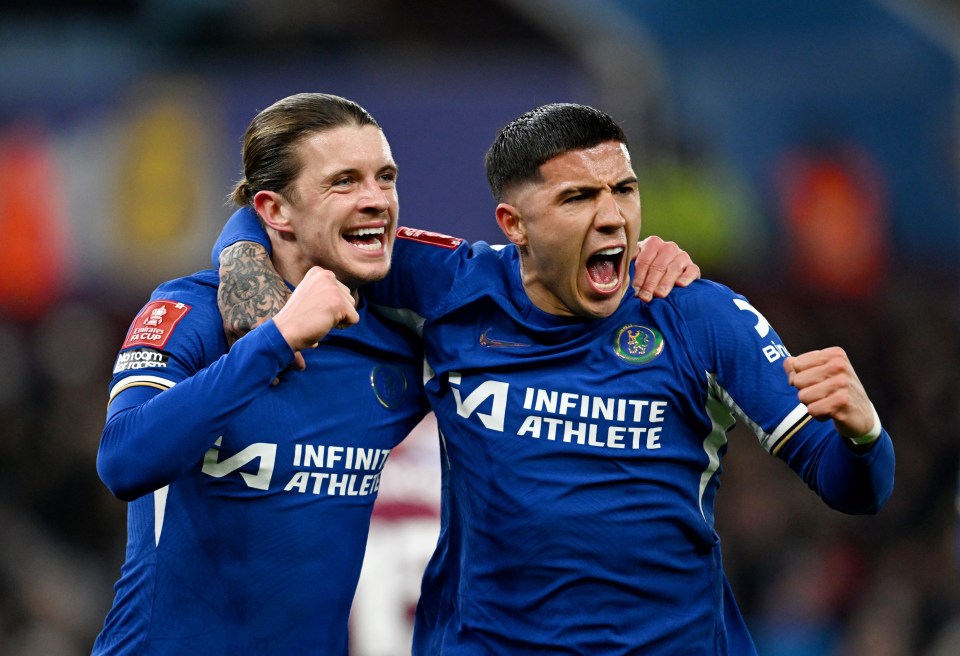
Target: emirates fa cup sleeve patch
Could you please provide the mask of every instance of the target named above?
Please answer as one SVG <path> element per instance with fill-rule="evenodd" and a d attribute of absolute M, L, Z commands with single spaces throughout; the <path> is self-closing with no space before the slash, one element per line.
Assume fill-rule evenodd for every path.
<path fill-rule="evenodd" d="M 164 300 L 158 300 L 148 304 L 135 319 L 120 350 L 135 346 L 148 346 L 155 349 L 163 349 L 178 322 L 189 312 L 190 306 L 183 303 Z"/>

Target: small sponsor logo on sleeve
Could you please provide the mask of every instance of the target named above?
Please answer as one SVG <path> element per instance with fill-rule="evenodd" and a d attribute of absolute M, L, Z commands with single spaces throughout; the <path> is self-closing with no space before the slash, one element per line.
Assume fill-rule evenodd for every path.
<path fill-rule="evenodd" d="M 169 358 L 168 354 L 151 348 L 138 348 L 121 352 L 118 356 L 113 371 L 113 375 L 126 371 L 143 369 L 148 368 L 166 368 Z"/>
<path fill-rule="evenodd" d="M 165 346 L 178 322 L 192 309 L 187 304 L 171 301 L 161 300 L 149 303 L 135 319 L 121 348 L 125 349 L 134 346 L 148 346 L 155 349 L 161 349 Z"/>
<path fill-rule="evenodd" d="M 403 239 L 442 247 L 450 249 L 456 249 L 463 241 L 462 239 L 434 232 L 406 227 L 400 227 L 397 232 L 397 237 Z"/>

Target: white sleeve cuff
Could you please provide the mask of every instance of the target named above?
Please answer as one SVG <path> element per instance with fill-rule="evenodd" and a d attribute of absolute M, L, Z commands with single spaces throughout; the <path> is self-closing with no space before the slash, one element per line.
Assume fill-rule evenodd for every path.
<path fill-rule="evenodd" d="M 860 446 L 865 446 L 873 443 L 878 439 L 882 431 L 882 427 L 881 422 L 875 407 L 871 404 L 874 420 L 872 428 L 865 434 L 855 438 L 848 438 L 853 445 Z"/>

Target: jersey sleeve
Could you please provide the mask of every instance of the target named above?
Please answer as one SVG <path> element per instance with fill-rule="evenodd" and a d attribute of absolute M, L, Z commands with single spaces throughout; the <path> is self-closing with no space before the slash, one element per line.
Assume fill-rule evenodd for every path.
<path fill-rule="evenodd" d="M 250 241 L 263 245 L 269 255 L 271 251 L 270 241 L 257 214 L 252 208 L 244 207 L 235 212 L 228 220 L 221 231 L 214 245 L 211 254 L 213 268 L 219 268 L 219 258 L 222 251 L 229 246 L 239 241 Z"/>
<path fill-rule="evenodd" d="M 198 463 L 223 430 L 232 415 L 250 403 L 292 360 L 293 352 L 270 320 L 239 340 L 227 354 L 214 299 L 198 305 L 192 296 L 159 291 L 137 316 L 119 353 L 111 384 L 107 418 L 101 438 L 97 461 L 98 474 L 114 495 L 124 500 L 132 500 L 178 479 Z"/>
<path fill-rule="evenodd" d="M 415 329 L 419 328 L 416 323 L 439 313 L 450 298 L 455 282 L 472 258 L 472 250 L 469 244 L 461 239 L 423 230 L 402 227 L 398 230 L 392 255 L 390 272 L 385 279 L 364 287 L 364 294 L 381 310 L 397 310 L 410 316 L 393 316 Z"/>
<path fill-rule="evenodd" d="M 816 421 L 806 410 L 783 368 L 783 360 L 790 355 L 779 336 L 762 314 L 745 298 L 718 284 L 705 281 L 696 284 L 700 291 L 693 294 L 677 294 L 685 320 L 692 333 L 697 355 L 710 379 L 713 393 L 750 428 L 767 451 L 783 460 L 794 471 L 831 507 L 851 514 L 874 513 L 888 500 L 893 488 L 894 460 L 892 441 L 886 432 L 867 450 L 857 450 L 836 430 L 832 421 Z"/>

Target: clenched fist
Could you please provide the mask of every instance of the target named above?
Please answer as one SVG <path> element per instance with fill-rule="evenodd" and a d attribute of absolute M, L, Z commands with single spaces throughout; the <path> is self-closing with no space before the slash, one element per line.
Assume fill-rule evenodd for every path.
<path fill-rule="evenodd" d="M 314 347 L 334 327 L 342 328 L 355 324 L 360 320 L 356 308 L 356 300 L 348 287 L 341 283 L 331 271 L 314 266 L 306 274 L 284 306 L 274 317 L 274 323 L 288 344 L 296 351 Z"/>
<path fill-rule="evenodd" d="M 790 384 L 799 389 L 799 400 L 806 405 L 811 416 L 819 420 L 833 419 L 839 434 L 851 439 L 861 438 L 874 430 L 877 419 L 876 412 L 845 351 L 839 347 L 831 347 L 821 350 L 808 352 L 785 360 L 784 365 Z"/>

